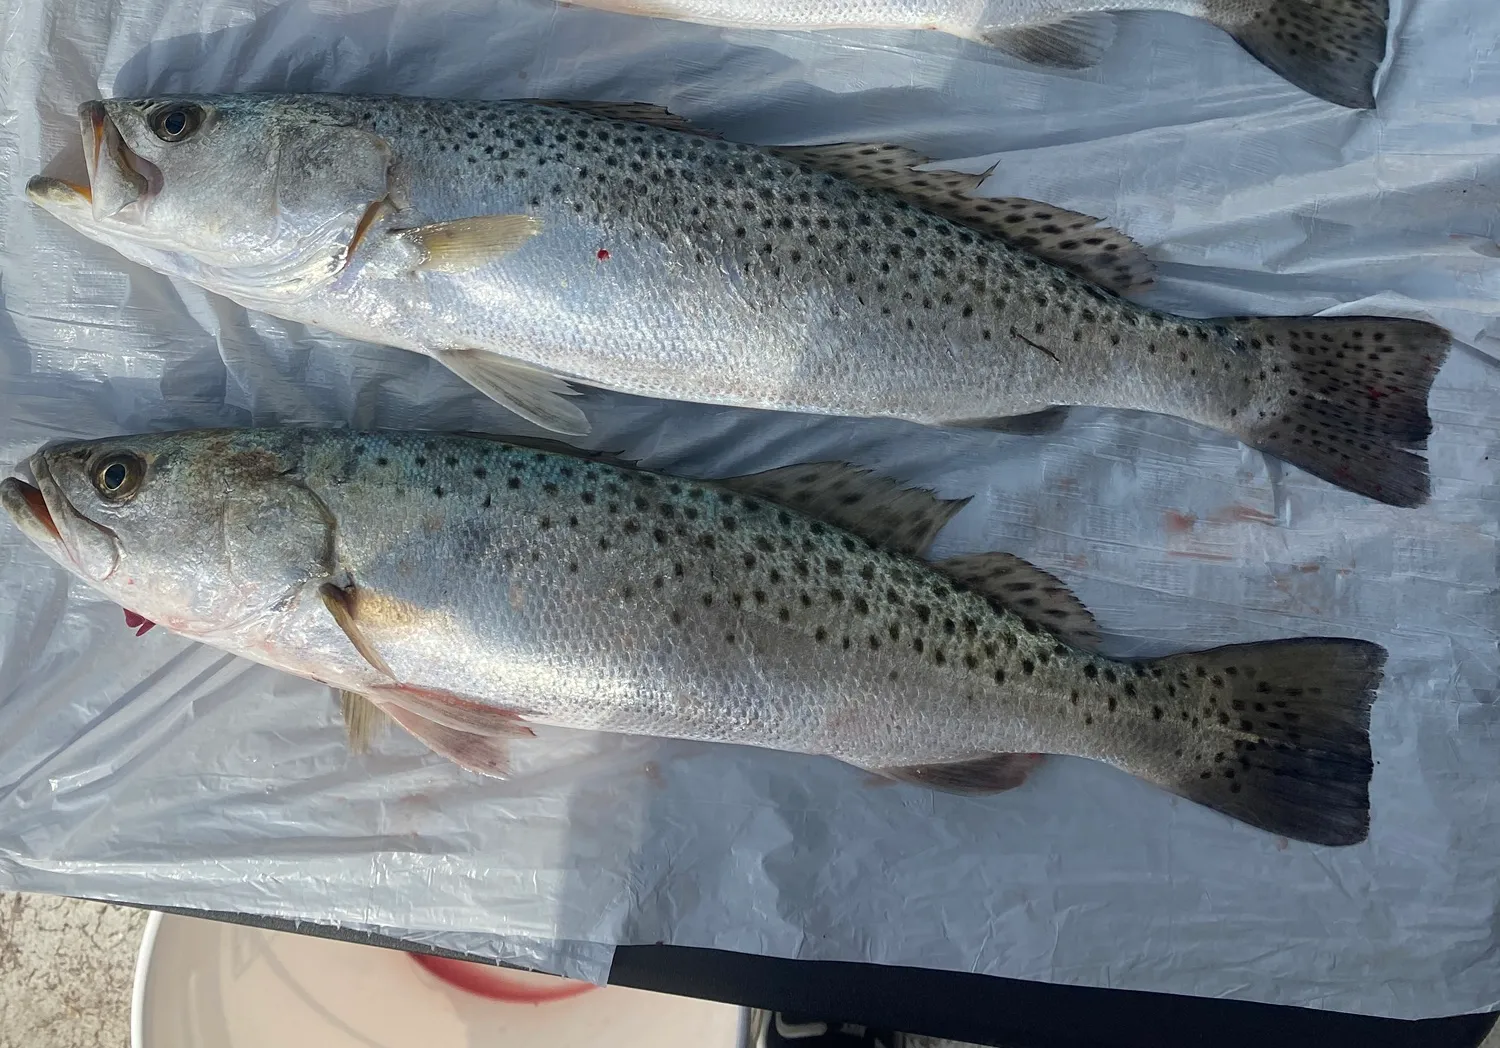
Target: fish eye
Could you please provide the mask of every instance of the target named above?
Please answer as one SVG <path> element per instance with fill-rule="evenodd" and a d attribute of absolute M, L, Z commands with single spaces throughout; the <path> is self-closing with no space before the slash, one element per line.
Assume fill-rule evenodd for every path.
<path fill-rule="evenodd" d="M 144 475 L 145 465 L 140 456 L 130 453 L 117 453 L 102 458 L 94 466 L 92 472 L 92 482 L 98 493 L 109 501 L 122 501 L 132 496 L 137 490 Z"/>
<path fill-rule="evenodd" d="M 180 105 L 163 109 L 153 114 L 150 120 L 151 131 L 162 141 L 171 143 L 181 141 L 191 136 L 202 124 L 203 113 L 200 107 L 193 105 Z"/>

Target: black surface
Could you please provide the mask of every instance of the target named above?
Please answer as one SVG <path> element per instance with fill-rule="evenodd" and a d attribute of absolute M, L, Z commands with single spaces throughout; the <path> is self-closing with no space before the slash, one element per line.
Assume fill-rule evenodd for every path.
<path fill-rule="evenodd" d="M 610 983 L 802 1015 L 1016 1048 L 1476 1048 L 1496 1022 L 1496 1013 L 1414 1021 L 1403 1021 L 1317 1010 L 1165 994 L 1065 986 L 969 974 L 870 964 L 784 960 L 722 951 L 668 946 L 618 947 L 610 976 Z M 298 920 L 156 906 L 167 912 L 464 960 L 485 960 L 380 935 Z"/>
<path fill-rule="evenodd" d="M 868 964 L 792 961 L 717 951 L 664 946 L 618 948 L 611 973 L 612 983 L 896 1029 L 1017 1048 L 1369 1048 L 1475 1048 L 1496 1022 L 1495 1013 L 1416 1021 L 1402 1021 L 1324 1011 L 1165 994 L 1065 986 L 977 975 Z"/>

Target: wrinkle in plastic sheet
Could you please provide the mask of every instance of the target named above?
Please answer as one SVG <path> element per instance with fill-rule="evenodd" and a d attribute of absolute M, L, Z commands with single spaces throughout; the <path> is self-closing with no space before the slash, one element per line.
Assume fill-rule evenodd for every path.
<path fill-rule="evenodd" d="M 1418 512 L 1368 504 L 1214 434 L 1162 417 L 1079 410 L 1064 432 L 1044 439 L 781 416 L 592 395 L 593 445 L 687 474 L 722 475 L 837 455 L 974 499 L 939 539 L 938 554 L 998 548 L 1024 555 L 1072 583 L 1124 655 L 1311 633 L 1363 636 L 1391 649 L 1388 676 L 1374 713 L 1373 835 L 1354 849 L 1322 850 L 1255 832 L 1094 763 L 1058 758 L 1012 795 L 972 800 L 869 785 L 863 774 L 817 758 L 553 731 L 520 752 L 521 776 L 508 784 L 474 780 L 391 733 L 366 757 L 348 755 L 326 691 L 157 631 L 137 640 L 114 608 L 68 580 L 9 527 L 0 536 L 0 879 L 15 888 L 337 923 L 584 977 L 602 977 L 615 944 L 666 942 L 795 957 L 890 962 L 1079 984 L 1238 998 L 1414 1018 L 1500 1006 L 1500 848 L 1491 783 L 1496 765 L 1497 330 L 1500 296 L 1500 7 L 1475 0 L 1397 2 L 1395 59 L 1383 73 L 1378 116 L 1330 108 L 1280 82 L 1208 25 L 1169 15 L 1129 15 L 1103 66 L 1074 76 L 1030 70 L 932 33 L 763 34 L 652 22 L 522 0 L 51 0 L 6 8 L 0 57 L 0 296 L 0 456 L 13 463 L 45 440 L 187 426 L 302 423 L 520 431 L 518 423 L 427 360 L 279 322 L 135 267 L 44 217 L 21 193 L 27 176 L 78 150 L 74 106 L 92 96 L 186 90 L 335 90 L 479 97 L 547 96 L 657 102 L 739 139 L 770 143 L 894 140 L 975 172 L 997 166 L 984 191 L 1037 198 L 1109 218 L 1162 260 L 1154 303 L 1189 313 L 1384 313 L 1437 320 L 1463 340 L 1432 392 L 1434 500 Z"/>

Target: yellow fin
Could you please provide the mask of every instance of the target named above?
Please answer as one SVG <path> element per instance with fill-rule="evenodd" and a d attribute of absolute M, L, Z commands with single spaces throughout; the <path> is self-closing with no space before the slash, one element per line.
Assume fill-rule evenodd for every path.
<path fill-rule="evenodd" d="M 406 229 L 397 234 L 417 248 L 421 258 L 416 268 L 435 272 L 459 274 L 512 254 L 543 228 L 540 221 L 528 215 L 507 214 L 472 217 Z"/>
<path fill-rule="evenodd" d="M 387 721 L 386 715 L 372 700 L 356 692 L 339 690 L 340 711 L 346 730 L 348 745 L 353 753 L 362 754 L 368 751 L 371 743 Z"/>
<path fill-rule="evenodd" d="M 395 674 L 379 653 L 364 636 L 355 620 L 354 609 L 354 592 L 349 589 L 343 589 L 330 583 L 324 583 L 319 589 L 320 598 L 343 632 L 362 657 L 375 669 L 394 680 Z"/>

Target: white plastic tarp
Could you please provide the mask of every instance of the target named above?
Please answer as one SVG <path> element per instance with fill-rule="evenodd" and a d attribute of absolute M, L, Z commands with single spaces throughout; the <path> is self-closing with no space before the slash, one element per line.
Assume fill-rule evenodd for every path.
<path fill-rule="evenodd" d="M 470 777 L 393 733 L 370 756 L 349 756 L 327 691 L 158 631 L 137 640 L 114 607 L 67 578 L 8 525 L 0 530 L 0 877 L 6 887 L 342 923 L 598 978 L 615 944 L 665 942 L 798 957 L 919 965 L 1068 983 L 1259 1000 L 1412 1018 L 1500 1006 L 1500 833 L 1491 785 L 1497 766 L 1497 442 L 1500 384 L 1492 334 L 1500 305 L 1500 7 L 1486 0 L 1398 1 L 1378 113 L 1347 112 L 1299 93 L 1206 24 L 1170 15 L 1129 15 L 1102 66 L 1076 75 L 1039 72 L 938 34 L 770 34 L 695 27 L 514 0 L 45 0 L 0 11 L 0 297 L 0 460 L 11 464 L 48 439 L 218 424 L 304 423 L 524 431 L 428 359 L 285 324 L 131 265 L 45 216 L 23 197 L 25 179 L 78 146 L 74 107 L 90 97 L 190 90 L 329 90 L 501 98 L 522 96 L 651 101 L 740 139 L 777 144 L 863 139 L 907 144 L 973 172 L 997 165 L 984 191 L 1042 199 L 1108 218 L 1162 260 L 1154 303 L 1189 313 L 1373 313 L 1430 318 L 1462 340 L 1432 392 L 1434 499 L 1422 510 L 1393 510 L 1342 492 L 1215 434 L 1165 417 L 1082 410 L 1059 435 L 1031 438 L 589 397 L 595 446 L 689 475 L 721 475 L 838 456 L 974 500 L 939 539 L 938 554 L 999 548 L 1023 555 L 1070 581 L 1125 655 L 1301 634 L 1355 635 L 1389 646 L 1388 677 L 1374 712 L 1373 834 L 1358 848 L 1320 849 L 1261 834 L 1097 764 L 1057 758 L 1020 791 L 986 800 L 870 786 L 864 774 L 819 758 L 552 731 L 520 751 L 521 776 L 505 784 Z"/>

